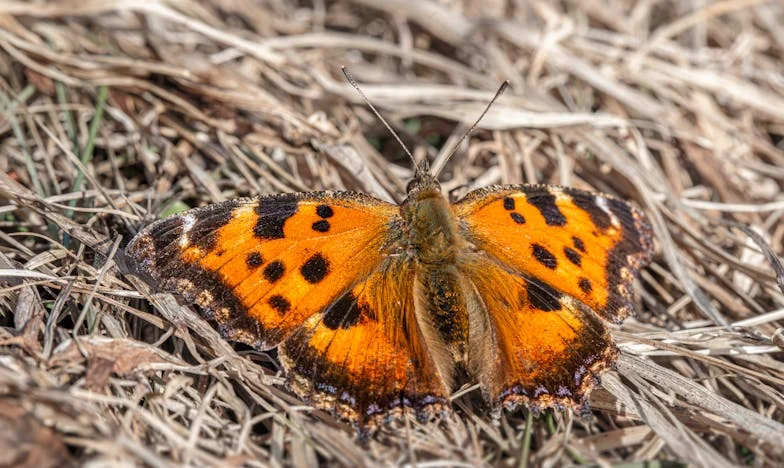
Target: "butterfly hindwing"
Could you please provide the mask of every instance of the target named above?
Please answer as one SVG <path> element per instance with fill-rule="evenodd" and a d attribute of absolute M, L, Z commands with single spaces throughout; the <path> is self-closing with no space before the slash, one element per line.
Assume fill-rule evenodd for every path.
<path fill-rule="evenodd" d="M 467 238 L 478 248 L 513 270 L 537 279 L 547 286 L 577 299 L 611 322 L 619 323 L 632 312 L 632 280 L 638 268 L 649 260 L 652 241 L 651 228 L 643 214 L 632 205 L 612 197 L 565 187 L 532 185 L 490 187 L 472 192 L 453 206 Z"/>
<path fill-rule="evenodd" d="M 234 200 L 187 211 L 152 224 L 131 241 L 125 252 L 135 264 L 137 271 L 160 290 L 182 294 L 189 301 L 197 304 L 218 323 L 223 334 L 229 338 L 263 349 L 274 348 L 313 315 L 323 311 L 359 279 L 365 277 L 380 263 L 382 245 L 390 240 L 391 227 L 399 220 L 397 207 L 365 195 L 345 192 L 316 192 L 297 194 L 284 194 Z"/>
<path fill-rule="evenodd" d="M 488 362 L 480 363 L 484 369 L 479 375 L 479 380 L 492 403 L 512 407 L 518 404 L 531 404 L 541 407 L 566 406 L 577 408 L 583 404 L 598 375 L 617 357 L 617 352 L 606 327 L 594 313 L 572 298 L 555 290 L 536 279 L 512 272 L 480 252 L 466 258 L 463 269 L 478 293 L 480 305 L 490 319 L 492 331 L 497 346 L 495 363 Z"/>
<path fill-rule="evenodd" d="M 390 258 L 364 281 L 360 282 L 323 312 L 313 316 L 280 347 L 279 354 L 292 388 L 315 406 L 336 411 L 342 416 L 365 426 L 374 424 L 378 418 L 398 408 L 409 407 L 422 416 L 446 406 L 448 394 L 437 374 L 430 355 L 423 346 L 414 315 L 413 278 L 411 274 L 411 263 L 402 259 Z"/>

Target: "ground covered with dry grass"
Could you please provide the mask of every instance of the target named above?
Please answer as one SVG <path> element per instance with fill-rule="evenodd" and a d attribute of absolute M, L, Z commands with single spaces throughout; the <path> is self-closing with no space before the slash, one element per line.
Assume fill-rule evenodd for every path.
<path fill-rule="evenodd" d="M 706 466 L 779 466 L 784 458 L 783 286 L 780 259 L 784 245 L 784 5 L 774 1 L 577 1 L 549 2 L 368 0 L 308 3 L 170 0 L 0 1 L 0 463 L 48 466 L 89 461 L 205 465 L 420 464 L 424 466 L 541 465 L 672 462 Z M 348 188 L 399 201 L 412 170 L 404 154 L 340 75 L 345 64 L 418 157 L 436 158 L 458 139 L 504 79 L 512 85 L 442 172 L 443 185 L 454 197 L 492 183 L 545 182 L 598 190 L 636 201 L 651 216 L 656 238 L 656 256 L 639 281 L 638 315 L 613 331 L 624 356 L 590 398 L 594 416 L 586 420 L 568 412 L 512 413 L 493 419 L 470 387 L 454 400 L 454 416 L 424 425 L 414 419 L 383 429 L 363 446 L 351 427 L 305 405 L 284 390 L 275 357 L 227 342 L 189 306 L 168 295 L 151 296 L 149 287 L 119 270 L 114 256 L 145 222 L 186 208 L 257 193 Z"/>

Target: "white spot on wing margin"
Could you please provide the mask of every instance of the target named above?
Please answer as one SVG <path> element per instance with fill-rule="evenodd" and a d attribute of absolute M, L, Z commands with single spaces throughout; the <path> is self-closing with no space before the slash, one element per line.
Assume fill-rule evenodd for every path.
<path fill-rule="evenodd" d="M 182 234 L 179 240 L 179 245 L 182 249 L 189 245 L 189 239 L 188 234 L 193 227 L 195 223 L 194 215 L 190 214 L 183 216 L 183 227 Z"/>
<path fill-rule="evenodd" d="M 617 228 L 620 224 L 615 214 L 611 211 L 607 203 L 607 199 L 601 196 L 596 196 L 596 205 L 603 211 L 608 215 L 611 220 L 612 225 Z"/>

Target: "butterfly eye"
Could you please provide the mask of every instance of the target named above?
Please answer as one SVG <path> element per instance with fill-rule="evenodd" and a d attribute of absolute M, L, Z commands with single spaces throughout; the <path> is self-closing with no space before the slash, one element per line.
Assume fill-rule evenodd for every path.
<path fill-rule="evenodd" d="M 408 194 L 415 192 L 430 190 L 438 191 L 442 190 L 438 181 L 433 176 L 418 169 L 415 173 L 413 178 L 407 183 L 406 190 Z"/>

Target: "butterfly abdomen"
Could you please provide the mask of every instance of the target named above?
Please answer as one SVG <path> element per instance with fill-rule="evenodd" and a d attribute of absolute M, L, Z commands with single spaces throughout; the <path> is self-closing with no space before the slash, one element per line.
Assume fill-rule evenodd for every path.
<path fill-rule="evenodd" d="M 460 284 L 460 274 L 456 266 L 450 265 L 444 265 L 434 268 L 421 265 L 417 274 L 417 280 L 420 284 L 423 297 L 423 306 L 419 312 L 424 316 L 420 323 L 426 323 L 425 327 L 430 329 L 431 336 L 429 340 L 432 346 L 443 346 L 447 348 L 453 364 L 466 364 L 466 351 L 465 347 L 468 337 L 468 316 L 465 297 Z"/>

